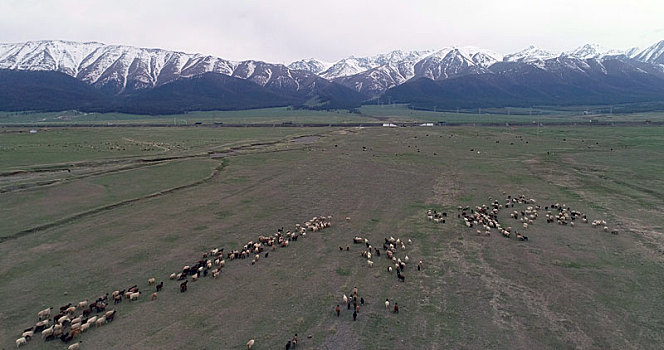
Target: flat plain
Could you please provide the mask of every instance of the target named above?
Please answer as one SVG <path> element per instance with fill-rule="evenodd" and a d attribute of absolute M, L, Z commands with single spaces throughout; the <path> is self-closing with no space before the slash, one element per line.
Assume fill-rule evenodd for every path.
<path fill-rule="evenodd" d="M 137 284 L 143 293 L 137 301 L 108 306 L 119 311 L 114 321 L 81 334 L 82 349 L 245 349 L 248 339 L 256 339 L 254 349 L 279 349 L 297 332 L 300 349 L 532 349 L 555 348 L 611 349 L 656 349 L 664 343 L 664 200 L 664 127 L 646 125 L 638 127 L 585 127 L 561 126 L 521 127 L 295 128 L 41 128 L 33 135 L 23 128 L 0 129 L 0 347 L 10 349 L 23 330 L 36 323 L 39 310 L 90 299 Z M 459 206 L 474 208 L 511 195 L 535 199 L 542 208 L 559 202 L 605 222 L 615 234 L 578 222 L 574 227 L 547 223 L 541 217 L 523 231 L 529 238 L 528 242 L 504 237 L 494 229 L 489 237 L 466 227 L 457 215 Z M 187 293 L 179 293 L 179 283 L 167 277 L 196 261 L 212 248 L 239 249 L 247 242 L 322 215 L 333 215 L 332 226 L 298 239 L 251 264 L 251 259 L 228 260 L 219 278 L 190 282 Z M 373 269 L 359 253 L 366 245 L 351 242 L 358 235 L 380 249 L 386 236 L 412 241 L 397 256 L 410 258 L 403 283 L 386 269 L 394 264 L 383 256 L 374 258 Z M 334 308 L 356 286 L 365 302 L 356 321 L 345 307 L 337 318 Z M 29 349 L 63 349 L 61 341 L 44 342 L 38 336 L 23 347 Z M 427 208 L 449 213 L 445 224 L 436 224 L 426 219 Z M 146 283 L 151 276 L 165 284 L 156 301 L 149 300 L 154 288 Z M 506 225 L 519 226 L 504 208 L 498 218 Z M 398 315 L 384 309 L 385 298 L 400 305 Z M 420 272 L 413 261 L 424 262 Z"/>

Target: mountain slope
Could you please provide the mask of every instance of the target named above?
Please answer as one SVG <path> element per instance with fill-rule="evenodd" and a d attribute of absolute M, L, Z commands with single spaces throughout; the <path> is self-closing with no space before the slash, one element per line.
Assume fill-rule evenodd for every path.
<path fill-rule="evenodd" d="M 141 114 L 166 114 L 197 110 L 226 110 L 260 108 L 283 106 L 298 103 L 297 99 L 286 97 L 250 81 L 221 74 L 210 72 L 188 78 L 184 78 L 152 89 L 142 90 L 134 94 L 118 99 L 113 106 L 112 109 L 122 112 Z"/>
<path fill-rule="evenodd" d="M 74 109 L 92 109 L 107 106 L 109 102 L 108 98 L 98 90 L 66 74 L 60 72 L 40 71 L 19 71 L 2 69 L 0 73 L 0 110 L 9 111 L 31 110 L 44 111 L 56 111 Z"/>
<path fill-rule="evenodd" d="M 649 63 L 654 64 L 664 65 L 664 40 L 656 43 L 640 52 L 634 56 L 635 59 L 640 61 Z"/>
<path fill-rule="evenodd" d="M 544 105 L 608 104 L 653 101 L 661 100 L 664 95 L 664 75 L 650 66 L 629 60 L 617 59 L 606 59 L 601 61 L 595 59 L 583 60 L 567 57 L 559 57 L 545 61 L 545 69 L 519 62 L 498 62 L 490 67 L 491 74 L 468 75 L 440 81 L 435 81 L 425 78 L 412 81 L 386 91 L 383 100 L 407 103 L 424 108 L 465 108 Z"/>

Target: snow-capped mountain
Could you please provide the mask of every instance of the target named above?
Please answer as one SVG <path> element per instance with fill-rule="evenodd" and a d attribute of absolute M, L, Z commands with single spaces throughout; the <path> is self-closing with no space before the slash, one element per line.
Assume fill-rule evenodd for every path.
<path fill-rule="evenodd" d="M 479 74 L 488 72 L 488 67 L 494 63 L 502 59 L 501 55 L 488 50 L 483 50 L 473 47 L 465 47 L 459 48 L 453 47 L 439 50 L 424 58 L 415 65 L 415 78 L 423 77 L 435 80 L 440 80 L 468 74 Z"/>
<path fill-rule="evenodd" d="M 547 79 L 557 79 L 558 89 L 565 89 L 563 82 L 590 79 L 600 85 L 612 83 L 604 78 L 611 77 L 637 89 L 635 93 L 625 90 L 624 96 L 653 96 L 640 91 L 664 78 L 664 40 L 642 50 L 634 48 L 625 51 L 605 49 L 595 44 L 587 44 L 570 51 L 555 53 L 530 46 L 520 51 L 503 56 L 493 51 L 472 47 L 449 47 L 433 51 L 406 51 L 398 50 L 367 57 L 348 57 L 331 64 L 312 58 L 293 62 L 287 66 L 254 60 L 239 62 L 202 54 L 90 42 L 85 43 L 55 40 L 7 44 L 0 44 L 0 72 L 11 72 L 4 75 L 16 81 L 24 77 L 28 83 L 23 85 L 28 92 L 37 86 L 46 94 L 56 95 L 59 90 L 40 83 L 41 79 L 91 97 L 95 102 L 113 95 L 123 102 L 123 96 L 149 96 L 144 91 L 157 90 L 151 98 L 195 96 L 205 87 L 206 91 L 217 91 L 195 103 L 193 98 L 186 98 L 190 106 L 203 106 L 213 98 L 216 107 L 239 108 L 243 105 L 252 106 L 267 106 L 320 101 L 334 101 L 335 105 L 356 106 L 362 101 L 380 96 L 390 89 L 424 80 L 436 83 L 449 80 L 471 81 L 479 76 L 483 84 L 501 82 L 505 78 L 520 86 L 528 79 L 536 79 L 544 90 L 548 89 Z M 60 78 L 40 74 L 21 75 L 21 71 L 65 74 Z M 230 104 L 218 99 L 231 100 L 232 95 L 237 103 Z M 5 84 L 13 96 L 17 96 L 10 85 Z M 254 83 L 265 91 L 244 83 Z M 67 76 L 76 78 L 68 81 L 61 78 Z M 417 86 L 432 87 L 425 82 Z M 621 90 L 618 86 L 606 92 Z M 182 96 L 177 89 L 187 90 Z M 47 106 L 58 105 L 55 100 Z M 174 102 L 169 108 L 177 109 Z M 169 88 L 162 88 L 177 83 Z"/>
<path fill-rule="evenodd" d="M 356 57 L 352 56 L 343 59 L 337 62 L 320 74 L 324 78 L 331 80 L 342 77 L 350 76 L 384 65 L 396 65 L 403 62 L 413 62 L 428 54 L 431 51 L 407 51 L 395 50 L 387 53 L 369 57 Z"/>
<path fill-rule="evenodd" d="M 608 49 L 603 47 L 598 44 L 585 44 L 571 51 L 562 53 L 562 55 L 565 55 L 581 59 L 585 59 L 600 58 L 610 56 L 625 55 L 624 51 L 612 49 Z"/>
<path fill-rule="evenodd" d="M 247 79 L 262 86 L 273 85 L 292 88 L 297 90 L 303 81 L 311 78 L 312 73 L 292 70 L 283 65 L 254 61 L 235 62 L 212 56 L 155 49 L 141 48 L 119 45 L 106 45 L 98 43 L 83 43 L 63 41 L 38 41 L 14 44 L 0 44 L 0 69 L 43 71 L 56 71 L 64 73 L 94 86 L 118 93 L 160 86 L 181 78 L 187 78 L 211 72 Z"/>
<path fill-rule="evenodd" d="M 556 54 L 536 47 L 532 45 L 524 49 L 515 53 L 509 54 L 502 59 L 507 62 L 516 62 L 533 63 L 542 62 L 549 59 L 553 58 L 557 56 Z"/>
<path fill-rule="evenodd" d="M 370 96 L 376 96 L 388 89 L 401 84 L 413 78 L 423 77 L 435 80 L 445 79 L 466 74 L 478 74 L 486 71 L 489 66 L 502 58 L 502 56 L 492 51 L 479 49 L 474 47 L 465 47 L 461 48 L 446 48 L 436 51 L 414 51 L 410 52 L 394 51 L 388 54 L 373 57 L 370 61 L 376 64 L 383 62 L 383 64 L 350 76 L 338 76 L 334 81 Z M 342 61 L 347 64 L 347 59 Z"/>
<path fill-rule="evenodd" d="M 290 63 L 287 67 L 293 70 L 302 70 L 310 72 L 315 74 L 319 74 L 329 68 L 333 64 L 321 61 L 313 58 L 304 59 Z"/>
<path fill-rule="evenodd" d="M 653 64 L 657 64 L 664 65 L 664 40 L 656 43 L 640 52 L 634 56 L 635 59 L 640 61 L 649 63 Z"/>

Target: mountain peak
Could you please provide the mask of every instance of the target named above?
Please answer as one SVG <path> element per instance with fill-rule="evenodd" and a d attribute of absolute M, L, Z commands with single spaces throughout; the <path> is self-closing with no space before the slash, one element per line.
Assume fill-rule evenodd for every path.
<path fill-rule="evenodd" d="M 653 64 L 657 64 L 664 65 L 664 39 L 650 46 L 637 54 L 634 55 L 634 59 L 645 62 Z"/>
<path fill-rule="evenodd" d="M 564 52 L 563 55 L 574 57 L 580 59 L 585 59 L 600 58 L 606 56 L 612 56 L 625 54 L 625 52 L 620 50 L 613 49 L 609 49 L 605 48 L 598 44 L 594 43 L 592 44 L 586 44 L 579 47 L 569 52 Z"/>
<path fill-rule="evenodd" d="M 321 61 L 314 58 L 309 58 L 307 59 L 303 59 L 293 62 L 288 65 L 288 68 L 296 70 L 304 70 L 316 74 L 318 74 L 329 68 L 333 64 Z"/>
<path fill-rule="evenodd" d="M 520 51 L 504 56 L 503 60 L 507 62 L 522 62 L 526 63 L 539 62 L 544 61 L 548 59 L 555 58 L 556 54 L 539 48 L 533 45 L 529 45 L 528 47 Z"/>

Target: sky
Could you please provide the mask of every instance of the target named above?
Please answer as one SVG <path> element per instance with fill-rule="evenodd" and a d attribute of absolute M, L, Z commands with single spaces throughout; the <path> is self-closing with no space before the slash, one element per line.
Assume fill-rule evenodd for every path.
<path fill-rule="evenodd" d="M 334 0 L 176 0 L 0 0 L 0 43 L 11 43 L 35 40 L 51 40 L 92 41 L 206 54 L 233 60 L 254 59 L 277 63 L 284 63 L 311 57 L 330 62 L 349 56 L 368 56 L 397 49 L 406 50 L 437 49 L 450 46 L 475 46 L 505 54 L 520 50 L 530 45 L 556 52 L 571 50 L 586 43 L 596 43 L 607 48 L 626 49 L 636 46 L 644 48 L 664 39 L 664 0 L 441 0 Z"/>

